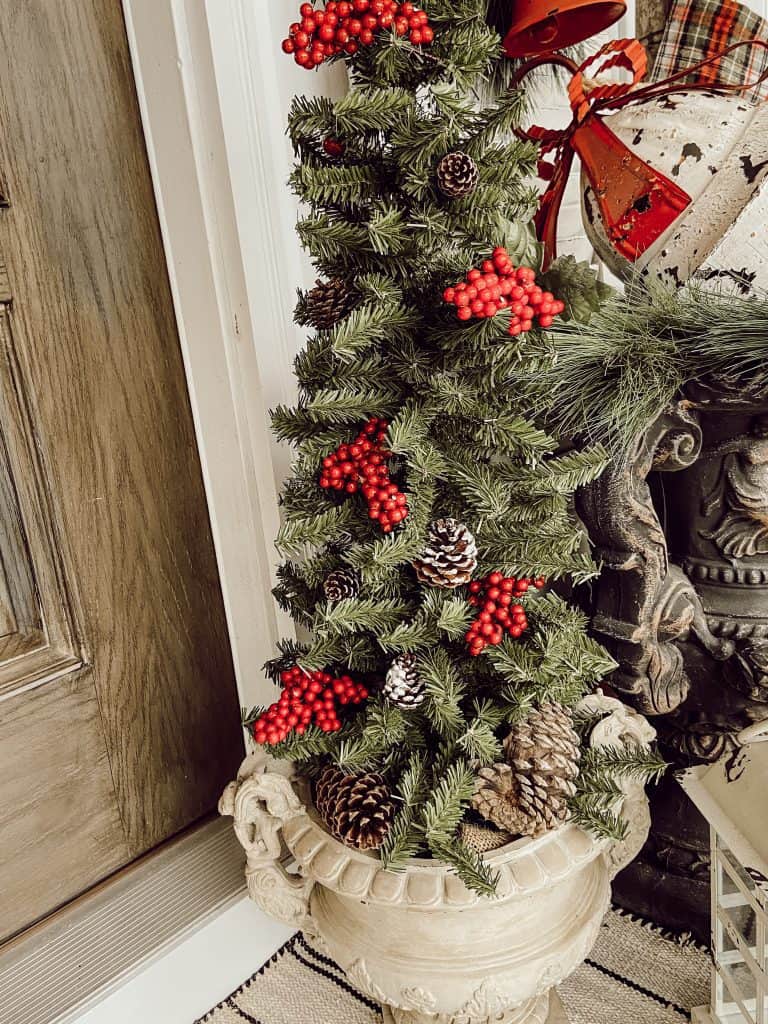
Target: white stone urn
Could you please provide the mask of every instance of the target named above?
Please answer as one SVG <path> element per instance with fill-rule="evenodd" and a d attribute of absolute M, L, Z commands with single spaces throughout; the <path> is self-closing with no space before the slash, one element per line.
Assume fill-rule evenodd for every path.
<path fill-rule="evenodd" d="M 375 854 L 348 848 L 330 835 L 315 813 L 306 784 L 291 777 L 290 767 L 258 752 L 245 759 L 236 781 L 229 784 L 220 801 L 220 813 L 233 816 L 235 830 L 247 854 L 246 876 L 250 896 L 265 912 L 319 939 L 356 988 L 383 1006 L 385 1020 L 398 1024 L 538 1024 L 566 1018 L 550 1013 L 550 991 L 582 962 L 593 945 L 609 902 L 611 878 L 638 853 L 647 835 L 650 820 L 642 784 L 627 787 L 620 808 L 630 827 L 623 843 L 595 839 L 571 822 L 536 839 L 522 838 L 484 856 L 499 877 L 496 895 L 487 898 L 470 890 L 447 866 L 430 859 L 411 859 L 403 871 L 386 870 Z"/>

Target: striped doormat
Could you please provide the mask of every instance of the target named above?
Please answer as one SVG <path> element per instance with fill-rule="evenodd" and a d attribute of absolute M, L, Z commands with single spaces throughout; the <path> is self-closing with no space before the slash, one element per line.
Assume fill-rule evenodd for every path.
<path fill-rule="evenodd" d="M 570 1024 L 681 1024 L 688 1021 L 690 1008 L 709 1002 L 709 957 L 707 951 L 690 940 L 671 937 L 652 926 L 613 909 L 605 918 L 597 943 L 585 964 L 558 989 L 566 1006 Z M 311 945 L 302 935 L 293 936 L 250 980 L 194 1024 L 381 1024 L 380 1008 L 349 985 L 340 969 Z"/>

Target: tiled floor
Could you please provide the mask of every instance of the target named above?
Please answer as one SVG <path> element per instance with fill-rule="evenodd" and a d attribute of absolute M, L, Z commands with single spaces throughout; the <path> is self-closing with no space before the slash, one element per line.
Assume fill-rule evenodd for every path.
<path fill-rule="evenodd" d="M 262 965 L 291 936 L 291 929 L 268 918 L 244 897 L 159 959 L 152 963 L 86 1012 L 75 1018 L 71 1024 L 190 1024 L 226 996 Z"/>

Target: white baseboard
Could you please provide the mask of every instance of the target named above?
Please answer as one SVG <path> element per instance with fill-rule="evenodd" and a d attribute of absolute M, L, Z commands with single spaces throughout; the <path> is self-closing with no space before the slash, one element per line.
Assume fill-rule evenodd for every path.
<path fill-rule="evenodd" d="M 161 957 L 165 960 L 187 937 L 195 938 L 214 917 L 241 903 L 244 892 L 244 855 L 228 821 L 215 818 L 146 857 L 64 909 L 0 948 L 0 1024 L 63 1024 L 80 1018 L 85 1011 Z M 246 926 L 270 936 L 269 927 L 259 918 L 248 921 Z M 226 947 L 223 936 L 211 949 L 211 963 Z M 150 1013 L 134 1016 L 132 1021 L 153 1024 L 155 1018 Z M 188 978 L 176 987 L 176 996 L 193 986 Z M 258 938 L 253 955 L 254 970 L 260 967 Z M 158 1024 L 170 1024 L 170 1015 L 156 1017 Z M 250 972 L 237 966 L 241 981 Z M 205 977 L 198 960 L 197 972 Z M 194 1019 L 187 1014 L 184 1024 Z"/>
<path fill-rule="evenodd" d="M 262 966 L 292 934 L 292 929 L 267 918 L 246 896 L 238 900 L 179 945 L 146 968 L 87 1012 L 71 1021 L 73 1024 L 190 1024 L 224 999 Z"/>

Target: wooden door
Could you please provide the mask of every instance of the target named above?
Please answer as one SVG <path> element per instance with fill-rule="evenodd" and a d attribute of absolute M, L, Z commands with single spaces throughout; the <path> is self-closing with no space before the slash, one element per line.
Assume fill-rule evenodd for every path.
<path fill-rule="evenodd" d="M 242 755 L 237 698 L 200 467 L 120 4 L 117 0 L 3 0 L 0 4 L 0 336 L 0 940 L 20 930 L 211 810 Z"/>

